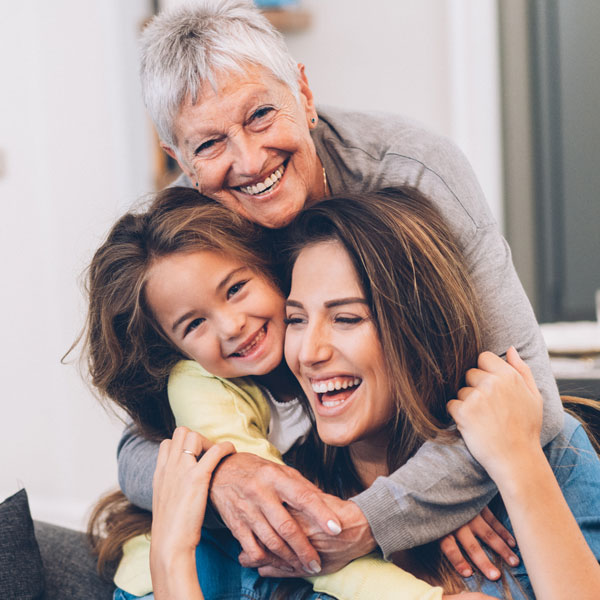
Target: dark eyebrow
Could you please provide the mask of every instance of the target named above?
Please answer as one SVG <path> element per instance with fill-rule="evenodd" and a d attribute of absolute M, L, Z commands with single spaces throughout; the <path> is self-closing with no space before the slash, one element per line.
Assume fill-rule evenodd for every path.
<path fill-rule="evenodd" d="M 241 266 L 231 271 L 217 286 L 216 290 L 219 291 L 226 287 L 232 278 L 241 271 L 245 270 L 249 267 L 243 266 Z"/>
<path fill-rule="evenodd" d="M 192 310 L 187 312 L 183 315 L 178 318 L 173 324 L 171 329 L 173 333 L 178 328 L 180 324 L 189 318 L 193 315 L 195 311 Z"/>
<path fill-rule="evenodd" d="M 348 298 L 335 299 L 325 303 L 324 305 L 326 308 L 330 308 L 334 307 L 341 306 L 348 304 L 360 303 L 361 304 L 367 305 L 367 301 L 363 298 L 359 297 L 350 297 Z"/>
<path fill-rule="evenodd" d="M 325 308 L 329 308 L 351 304 L 358 303 L 368 305 L 367 301 L 363 298 L 357 297 L 348 297 L 350 298 L 335 299 L 324 303 Z M 294 300 L 288 299 L 286 301 L 286 305 L 292 307 L 299 308 L 303 308 L 302 303 Z"/>

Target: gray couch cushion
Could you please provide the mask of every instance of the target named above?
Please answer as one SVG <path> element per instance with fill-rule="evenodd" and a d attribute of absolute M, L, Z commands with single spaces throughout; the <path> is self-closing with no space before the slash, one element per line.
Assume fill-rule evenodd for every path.
<path fill-rule="evenodd" d="M 26 491 L 23 489 L 4 501 L 0 506 L 0 598 L 9 598 L 13 600 L 23 600 L 41 598 L 44 590 L 44 581 L 42 560 L 35 536 Z"/>
<path fill-rule="evenodd" d="M 35 530 L 45 569 L 45 591 L 44 600 L 84 599 L 89 600 L 111 600 L 115 586 L 110 582 L 102 580 L 97 573 L 96 559 L 92 554 L 84 533 L 41 522 L 35 522 Z"/>

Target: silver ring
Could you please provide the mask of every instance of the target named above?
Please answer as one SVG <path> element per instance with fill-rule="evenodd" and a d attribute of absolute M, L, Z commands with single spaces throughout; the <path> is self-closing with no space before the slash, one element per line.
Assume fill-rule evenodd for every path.
<path fill-rule="evenodd" d="M 188 454 L 194 457 L 194 458 L 198 458 L 197 457 L 193 451 L 187 449 L 183 449 L 182 453 Z"/>

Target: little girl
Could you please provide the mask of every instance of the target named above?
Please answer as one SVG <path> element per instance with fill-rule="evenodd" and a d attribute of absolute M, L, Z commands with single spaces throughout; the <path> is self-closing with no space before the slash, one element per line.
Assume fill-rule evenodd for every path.
<path fill-rule="evenodd" d="M 171 435 L 176 425 L 184 425 L 214 441 L 233 441 L 238 452 L 251 452 L 281 464 L 281 456 L 310 431 L 310 422 L 299 400 L 300 388 L 283 361 L 284 305 L 266 232 L 192 190 L 173 188 L 161 192 L 148 213 L 121 217 L 95 255 L 89 271 L 90 305 L 87 332 L 89 368 L 95 387 L 123 408 L 146 435 L 160 440 Z M 360 558 L 336 573 L 312 579 L 315 592 L 323 592 L 341 600 L 401 597 L 418 600 L 439 599 L 443 591 L 374 556 Z M 242 568 L 236 563 L 239 547 L 226 531 L 206 533 L 198 551 L 198 574 L 207 597 L 223 593 L 221 586 L 229 581 L 231 599 L 248 593 L 268 598 L 281 582 L 260 578 L 255 570 Z M 116 574 L 117 597 L 140 597 L 151 593 L 148 536 L 130 536 L 123 546 L 124 554 Z M 329 534 L 341 532 L 336 514 L 331 511 L 320 527 Z M 228 550 L 227 565 L 219 548 Z"/>

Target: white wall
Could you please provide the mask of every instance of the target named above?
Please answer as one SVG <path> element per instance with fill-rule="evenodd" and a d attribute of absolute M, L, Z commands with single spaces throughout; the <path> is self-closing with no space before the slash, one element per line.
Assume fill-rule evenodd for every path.
<path fill-rule="evenodd" d="M 0 500 L 25 484 L 35 517 L 75 525 L 82 524 L 82 515 L 101 492 L 116 484 L 115 451 L 121 425 L 108 418 L 82 382 L 74 366 L 60 365 L 60 359 L 82 327 L 84 304 L 77 279 L 110 224 L 138 195 L 150 189 L 149 146 L 146 122 L 137 87 L 136 35 L 148 3 L 144 0 L 56 0 L 52 2 L 29 0 L 3 1 L 0 22 L 0 147 L 4 173 L 0 180 L 0 257 L 2 333 L 1 377 L 2 381 L 0 452 Z"/>
<path fill-rule="evenodd" d="M 150 143 L 137 83 L 136 34 L 150 2 L 146 0 L 54 0 L 1 0 L 0 37 L 0 202 L 0 301 L 3 343 L 0 364 L 3 387 L 0 414 L 0 499 L 16 491 L 21 484 L 27 487 L 35 517 L 77 526 L 82 524 L 85 511 L 102 491 L 116 485 L 115 449 L 122 425 L 107 417 L 73 368 L 58 362 L 83 324 L 84 305 L 77 279 L 112 222 L 139 195 L 151 189 Z M 293 55 L 306 64 L 309 78 L 319 102 L 363 109 L 380 109 L 406 114 L 455 139 L 470 156 L 496 212 L 500 213 L 495 2 L 490 0 L 305 0 L 305 6 L 315 13 L 311 31 L 287 36 Z"/>
<path fill-rule="evenodd" d="M 466 154 L 475 169 L 496 219 L 502 223 L 502 207 L 498 44 L 496 0 L 302 0 L 302 6 L 313 13 L 313 26 L 309 31 L 287 35 L 287 42 L 296 60 L 305 64 L 309 81 L 318 102 L 351 108 L 400 113 L 421 121 L 426 127 L 452 138 Z"/>

